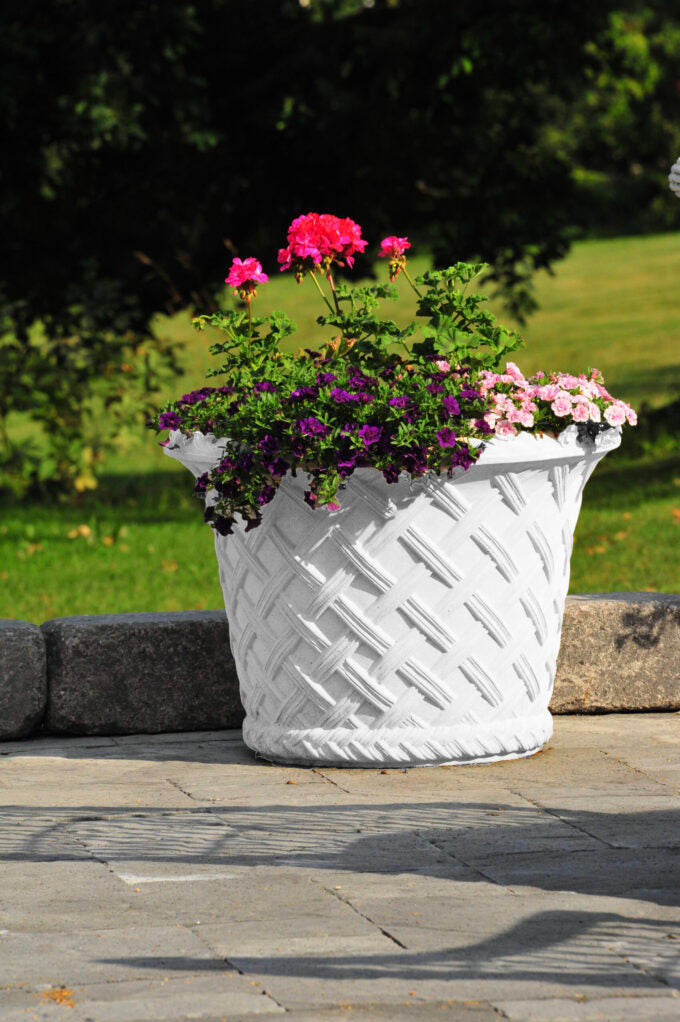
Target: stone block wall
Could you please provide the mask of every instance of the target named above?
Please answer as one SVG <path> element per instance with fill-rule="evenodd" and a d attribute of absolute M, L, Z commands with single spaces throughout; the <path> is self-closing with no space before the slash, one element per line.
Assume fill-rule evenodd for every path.
<path fill-rule="evenodd" d="M 0 740 L 27 736 L 40 732 L 67 735 L 101 735 L 225 729 L 239 727 L 243 718 L 238 682 L 228 639 L 228 626 L 224 610 L 150 614 L 99 615 L 53 619 L 40 626 L 20 621 L 0 620 Z M 680 595 L 648 593 L 612 593 L 568 597 L 566 605 L 560 653 L 551 710 L 555 713 L 680 710 Z"/>

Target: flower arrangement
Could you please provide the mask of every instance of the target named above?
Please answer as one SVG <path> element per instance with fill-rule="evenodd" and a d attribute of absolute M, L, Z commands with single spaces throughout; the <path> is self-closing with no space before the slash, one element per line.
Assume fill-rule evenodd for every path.
<path fill-rule="evenodd" d="M 334 266 L 353 266 L 354 255 L 367 247 L 359 225 L 347 218 L 311 213 L 294 219 L 278 258 L 282 271 L 291 270 L 299 283 L 309 277 L 325 306 L 318 345 L 291 353 L 281 350 L 280 341 L 294 331 L 296 325 L 280 311 L 262 318 L 252 315 L 258 287 L 269 280 L 257 258 L 234 259 L 226 280 L 240 300 L 241 307 L 195 318 L 196 328 L 216 327 L 225 337 L 209 349 L 225 361 L 207 375 L 223 377 L 223 385 L 195 390 L 168 404 L 150 425 L 191 436 L 195 431 L 226 440 L 220 463 L 197 480 L 195 490 L 203 498 L 209 490 L 215 499 L 205 508 L 205 517 L 222 536 L 231 533 L 238 514 L 246 521 L 246 531 L 260 525 L 263 508 L 272 501 L 285 475 L 305 472 L 310 482 L 303 498 L 314 508 L 339 509 L 339 491 L 357 468 L 373 468 L 394 484 L 404 472 L 412 477 L 466 470 L 476 461 L 489 438 L 510 438 L 522 431 L 556 436 L 573 423 L 583 444 L 591 442 L 599 431 L 637 422 L 634 410 L 610 395 L 597 369 L 581 375 L 537 373 L 527 380 L 513 361 L 502 362 L 524 343 L 518 334 L 497 323 L 493 315 L 482 307 L 485 297 L 468 289 L 485 265 L 460 262 L 446 269 L 429 271 L 412 280 L 407 265 L 408 238 L 395 236 L 383 238 L 377 256 L 388 261 L 389 282 L 352 287 L 335 280 Z M 394 281 L 402 273 L 417 295 L 416 319 L 403 328 L 381 314 L 382 303 L 399 298 Z"/>

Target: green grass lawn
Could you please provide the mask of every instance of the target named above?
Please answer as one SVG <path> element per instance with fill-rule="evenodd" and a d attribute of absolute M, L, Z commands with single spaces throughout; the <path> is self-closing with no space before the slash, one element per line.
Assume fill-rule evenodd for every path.
<path fill-rule="evenodd" d="M 112 461 L 99 489 L 85 496 L 80 506 L 5 503 L 0 528 L 0 616 L 38 621 L 61 615 L 219 607 L 221 600 L 210 530 L 204 526 L 188 472 L 164 456 L 151 433 L 142 429 L 126 455 Z M 516 359 L 526 372 L 542 367 L 577 371 L 593 364 L 603 371 L 611 392 L 632 402 L 659 405 L 680 394 L 680 234 L 578 243 L 553 277 L 541 276 L 536 287 L 541 307 L 526 329 L 527 347 Z M 573 554 L 571 592 L 650 590 L 680 592 L 680 452 L 668 439 L 634 458 L 624 436 L 623 448 L 607 457 L 587 486 Z M 314 341 L 319 300 L 311 284 L 298 287 L 290 277 L 280 277 L 261 290 L 261 311 L 282 307 L 300 323 L 294 347 Z M 185 375 L 166 396 L 199 386 L 212 360 L 205 335 L 194 332 L 186 315 L 159 321 L 156 329 L 182 341 Z"/>

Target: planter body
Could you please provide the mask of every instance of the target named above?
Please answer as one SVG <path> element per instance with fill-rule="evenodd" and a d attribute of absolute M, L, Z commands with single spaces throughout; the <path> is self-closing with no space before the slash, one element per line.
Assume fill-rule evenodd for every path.
<path fill-rule="evenodd" d="M 410 483 L 407 476 L 389 486 L 375 469 L 356 470 L 341 495 L 340 511 L 311 510 L 301 499 L 307 476 L 286 477 L 259 528 L 246 533 L 240 524 L 229 537 L 216 536 L 216 551 L 246 718 L 243 732 L 246 745 L 267 759 L 292 763 L 383 766 L 477 763 L 526 756 L 538 751 L 553 732 L 549 709 L 568 583 L 572 540 L 584 485 L 601 457 L 620 442 L 619 430 L 607 430 L 588 446 L 578 442 L 572 426 L 558 440 L 526 434 L 489 443 L 478 462 L 467 472 L 457 470 L 453 479 L 432 476 Z M 174 432 L 166 451 L 198 474 L 219 461 L 220 442 L 197 434 L 189 440 Z"/>

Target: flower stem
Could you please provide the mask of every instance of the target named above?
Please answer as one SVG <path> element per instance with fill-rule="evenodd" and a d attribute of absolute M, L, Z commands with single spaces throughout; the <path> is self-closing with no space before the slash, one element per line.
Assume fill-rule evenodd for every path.
<path fill-rule="evenodd" d="M 327 278 L 329 282 L 331 289 L 334 301 L 336 313 L 340 314 L 340 308 L 333 277 L 329 267 L 327 274 Z"/>
<path fill-rule="evenodd" d="M 412 288 L 419 297 L 422 297 L 421 293 L 415 284 L 410 275 L 405 265 L 402 268 L 405 276 Z"/>
<path fill-rule="evenodd" d="M 331 312 L 334 311 L 332 306 L 328 300 L 319 283 L 314 272 L 311 270 L 309 274 L 315 285 L 325 303 L 328 307 Z"/>

